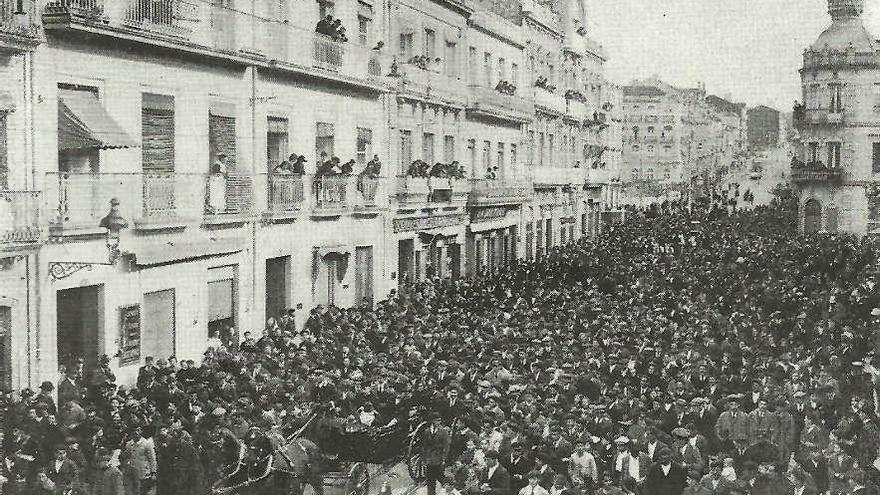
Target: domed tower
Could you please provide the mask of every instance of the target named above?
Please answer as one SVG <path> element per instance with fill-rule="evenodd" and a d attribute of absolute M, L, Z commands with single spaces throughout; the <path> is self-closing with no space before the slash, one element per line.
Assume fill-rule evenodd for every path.
<path fill-rule="evenodd" d="M 799 142 L 792 160 L 791 179 L 799 195 L 799 227 L 804 231 L 844 231 L 864 234 L 873 231 L 875 222 L 880 222 L 874 205 L 879 198 L 872 197 L 874 174 L 880 174 L 880 96 L 875 82 L 880 81 L 880 62 L 874 37 L 867 30 L 862 19 L 864 0 L 828 0 L 828 11 L 833 22 L 804 53 L 801 73 L 803 102 L 794 105 L 794 123 L 799 133 Z"/>

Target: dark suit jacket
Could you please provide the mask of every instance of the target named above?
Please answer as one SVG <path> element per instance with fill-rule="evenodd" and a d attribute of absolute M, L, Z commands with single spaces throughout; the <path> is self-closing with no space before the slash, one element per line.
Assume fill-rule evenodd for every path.
<path fill-rule="evenodd" d="M 447 429 L 443 427 L 438 428 L 435 433 L 431 434 L 432 426 L 427 424 L 421 433 L 422 447 L 422 460 L 427 465 L 445 465 L 446 455 L 448 454 L 450 445 L 450 435 Z"/>
<path fill-rule="evenodd" d="M 488 478 L 488 468 L 480 473 L 480 484 L 487 483 L 490 489 L 487 495 L 511 495 L 510 475 L 504 467 L 499 464 L 493 474 L 491 478 Z"/>
<path fill-rule="evenodd" d="M 677 464 L 673 463 L 668 475 L 664 475 L 662 468 L 657 462 L 651 468 L 644 483 L 643 495 L 681 495 L 686 485 L 687 478 L 687 474 L 684 468 Z"/>

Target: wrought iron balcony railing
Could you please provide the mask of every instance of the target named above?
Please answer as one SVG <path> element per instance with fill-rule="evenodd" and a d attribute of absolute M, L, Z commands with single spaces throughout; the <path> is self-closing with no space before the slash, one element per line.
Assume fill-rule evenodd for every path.
<path fill-rule="evenodd" d="M 40 242 L 42 231 L 40 217 L 41 194 L 37 191 L 20 191 L 0 189 L 0 248 L 8 247 L 9 245 L 28 244 Z"/>

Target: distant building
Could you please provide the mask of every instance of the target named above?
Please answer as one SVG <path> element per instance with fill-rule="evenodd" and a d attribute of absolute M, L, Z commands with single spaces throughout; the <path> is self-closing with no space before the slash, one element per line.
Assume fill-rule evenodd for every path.
<path fill-rule="evenodd" d="M 686 184 L 698 176 L 715 176 L 735 159 L 734 155 L 744 147 L 745 131 L 744 105 L 713 95 L 707 95 L 704 87 L 690 88 L 678 88 L 655 78 L 635 82 L 622 88 L 623 97 L 622 112 L 624 117 L 622 179 L 627 182 L 663 183 L 667 185 Z"/>
<path fill-rule="evenodd" d="M 780 112 L 772 108 L 761 105 L 747 110 L 747 123 L 748 145 L 749 149 L 757 151 L 775 147 L 779 144 L 781 126 L 780 125 Z"/>
<path fill-rule="evenodd" d="M 802 231 L 848 232 L 867 234 L 880 230 L 880 198 L 875 177 L 880 171 L 880 120 L 877 113 L 879 101 L 875 90 L 880 70 L 880 47 L 862 21 L 863 0 L 828 0 L 828 10 L 833 22 L 804 53 L 801 74 L 804 102 L 794 107 L 793 121 L 800 140 L 795 145 L 790 180 L 799 193 L 799 226 Z"/>

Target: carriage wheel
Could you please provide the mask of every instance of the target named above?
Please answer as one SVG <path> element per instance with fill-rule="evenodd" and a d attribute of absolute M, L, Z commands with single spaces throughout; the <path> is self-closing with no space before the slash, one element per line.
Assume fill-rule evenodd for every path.
<path fill-rule="evenodd" d="M 426 423 L 423 422 L 416 427 L 410 439 L 406 455 L 406 461 L 409 475 L 412 480 L 417 483 L 422 483 L 425 479 L 424 466 L 421 455 L 421 436 L 420 434 Z"/>
<path fill-rule="evenodd" d="M 368 495 L 370 486 L 370 474 L 366 464 L 362 462 L 358 462 L 353 464 L 349 471 L 349 481 L 346 495 Z"/>

